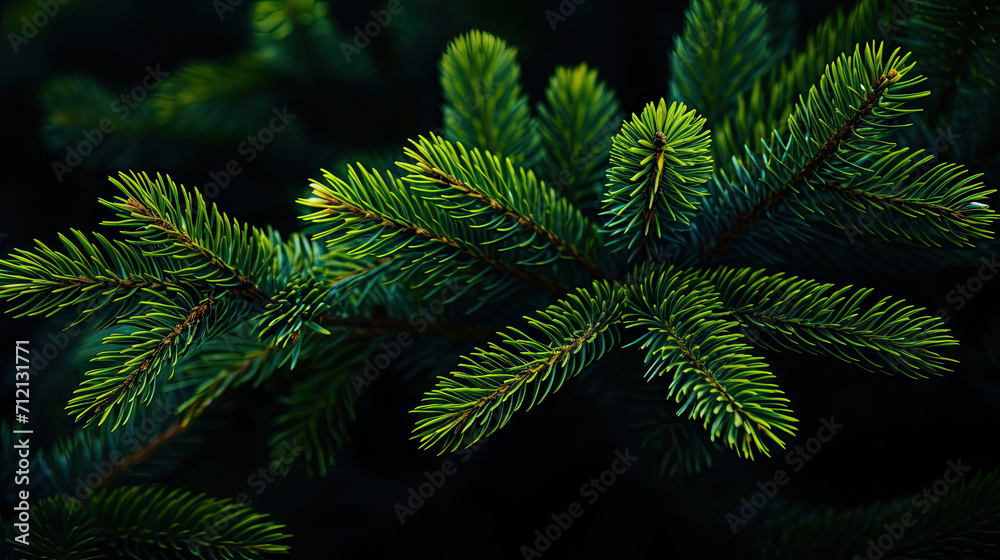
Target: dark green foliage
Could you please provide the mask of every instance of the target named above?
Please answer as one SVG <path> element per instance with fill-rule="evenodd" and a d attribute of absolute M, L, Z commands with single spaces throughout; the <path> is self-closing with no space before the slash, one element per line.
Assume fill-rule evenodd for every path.
<path fill-rule="evenodd" d="M 633 426 L 638 429 L 646 428 L 648 432 L 642 442 L 643 448 L 655 452 L 658 458 L 657 468 L 660 475 L 677 476 L 687 476 L 697 474 L 711 467 L 713 455 L 722 451 L 722 446 L 718 441 L 713 442 L 703 429 L 692 422 L 680 418 L 658 405 L 654 413 L 655 419 Z"/>
<path fill-rule="evenodd" d="M 83 166 L 111 165 L 116 168 L 131 167 L 138 161 L 156 161 L 161 166 L 175 165 L 169 153 L 179 153 L 198 159 L 204 146 L 237 145 L 269 120 L 273 109 L 289 108 L 290 113 L 299 115 L 295 107 L 306 102 L 300 92 L 341 86 L 346 79 L 363 83 L 373 68 L 369 56 L 345 56 L 339 43 L 354 34 L 345 23 L 331 21 L 327 2 L 312 0 L 259 0 L 235 5 L 225 4 L 221 13 L 227 23 L 238 18 L 252 41 L 248 48 L 225 59 L 188 59 L 175 66 L 151 65 L 153 72 L 141 69 L 125 84 L 83 75 L 53 78 L 42 85 L 42 102 L 48 113 L 43 130 L 48 146 L 58 150 L 79 141 L 81 130 L 108 130 L 109 123 L 113 130 L 105 135 L 93 155 L 83 158 Z M 303 137 L 300 117 L 288 123 L 283 140 L 302 150 L 311 149 L 310 142 Z M 121 102 L 122 94 L 143 83 L 143 72 L 154 77 L 153 86 L 140 102 Z M 28 4 L 12 21 L 11 30 L 21 28 L 14 24 L 23 15 L 30 19 L 39 6 Z M 77 9 L 79 5 L 60 5 L 60 11 Z M 207 12 L 216 13 L 219 5 L 208 3 Z M 308 88 L 292 88 L 290 84 L 311 84 Z M 56 174 L 62 178 L 68 169 Z"/>
<path fill-rule="evenodd" d="M 288 455 L 287 449 L 302 446 L 302 458 L 309 476 L 326 477 L 330 467 L 334 465 L 334 453 L 349 442 L 348 427 L 355 420 L 354 403 L 360 388 L 359 384 L 364 371 L 363 360 L 366 355 L 367 342 L 344 337 L 336 343 L 335 351 L 328 353 L 325 359 L 311 360 L 308 367 L 296 369 L 295 381 L 290 394 L 280 400 L 286 411 L 275 419 L 275 428 L 270 440 L 272 458 L 277 460 Z M 292 463 L 285 466 L 285 472 L 291 469 Z"/>
<path fill-rule="evenodd" d="M 155 556 L 165 558 L 249 559 L 262 558 L 267 554 L 287 552 L 289 546 L 282 543 L 288 536 L 280 531 L 283 526 L 270 521 L 266 515 L 255 513 L 246 506 L 227 499 L 213 499 L 204 495 L 155 487 L 111 489 L 98 493 L 86 500 L 56 496 L 38 502 L 32 509 L 40 521 L 38 532 L 32 535 L 32 545 L 20 551 L 28 558 L 101 558 L 112 551 L 129 558 L 144 559 Z M 224 519 L 229 522 L 214 524 L 215 519 Z M 73 551 L 78 556 L 67 556 L 67 551 Z"/>
<path fill-rule="evenodd" d="M 103 346 L 66 408 L 84 426 L 39 456 L 57 492 L 98 457 L 121 448 L 109 429 L 134 426 L 155 400 L 177 396 L 179 403 L 151 446 L 130 455 L 129 469 L 186 431 L 211 404 L 251 388 L 279 394 L 268 435 L 271 460 L 282 458 L 290 445 L 308 476 L 327 476 L 350 436 L 366 363 L 390 334 L 439 338 L 408 350 L 389 370 L 418 384 L 430 371 L 438 380 L 414 409 L 416 445 L 442 453 L 470 447 L 580 376 L 583 384 L 602 376 L 647 377 L 643 444 L 661 473 L 692 475 L 707 469 L 724 446 L 746 460 L 784 447 L 797 422 L 764 353 L 791 351 L 912 378 L 947 374 L 956 360 L 946 352 L 957 343 L 939 318 L 898 298 L 880 297 L 874 289 L 823 283 L 776 269 L 821 267 L 886 272 L 968 263 L 992 238 L 996 217 L 979 167 L 933 160 L 903 127 L 924 133 L 954 106 L 938 105 L 927 122 L 921 117 L 924 56 L 931 85 L 966 93 L 994 86 L 996 40 L 988 32 L 996 10 L 976 2 L 926 3 L 900 36 L 914 55 L 872 39 L 884 2 L 866 0 L 827 19 L 793 52 L 763 3 L 748 0 L 694 0 L 671 58 L 670 102 L 661 98 L 622 121 L 614 93 L 587 64 L 556 68 L 533 115 L 514 49 L 497 36 L 474 30 L 451 41 L 439 63 L 444 132 L 412 138 L 398 153 L 395 172 L 356 163 L 324 171 L 302 203 L 304 230 L 285 236 L 233 220 L 199 193 L 158 174 L 124 173 L 110 179 L 123 194 L 101 202 L 118 216 L 102 224 L 120 230 L 121 238 L 70 231 L 56 251 L 39 240 L 33 250 L 16 249 L 0 263 L 0 296 L 18 317 L 76 311 L 75 325 L 94 315 Z M 36 504 L 35 557 L 97 558 L 110 551 L 133 557 L 254 558 L 287 551 L 280 525 L 240 507 L 217 536 L 203 522 L 231 502 L 177 490 L 126 485 L 125 469 L 83 501 L 49 498 Z M 339 67 L 317 44 L 336 50 L 324 3 L 307 1 L 254 3 L 254 52 L 225 63 L 189 63 L 173 75 L 121 131 L 124 138 L 158 122 L 166 130 L 230 134 L 218 116 L 259 106 L 285 78 Z M 901 558 L 936 556 L 972 557 L 996 539 L 995 474 L 965 484 L 921 519 L 921 531 L 891 552 Z M 767 549 L 779 557 L 851 556 L 875 522 L 893 519 L 897 505 L 803 518 L 771 536 Z M 107 87 L 76 77 L 46 87 L 52 138 L 87 123 L 106 105 Z M 936 40 L 964 46 L 955 52 L 926 53 Z"/>
<path fill-rule="evenodd" d="M 84 508 L 72 505 L 60 504 L 60 497 L 56 496 L 39 503 L 33 513 L 35 522 L 40 529 L 32 535 L 30 547 L 17 546 L 18 550 L 27 558 L 42 560 L 95 560 L 107 557 L 99 550 L 98 528 L 96 519 Z"/>
<path fill-rule="evenodd" d="M 980 0 L 915 0 L 912 16 L 908 18 L 898 40 L 904 46 L 921 56 L 922 64 L 934 87 L 941 89 L 935 112 L 931 116 L 932 121 L 941 115 L 942 105 L 977 101 L 989 95 L 985 88 L 997 86 L 997 74 L 1000 70 L 1000 42 L 995 34 L 1000 22 L 1000 12 L 994 4 Z"/>
<path fill-rule="evenodd" d="M 113 485 L 132 484 L 149 481 L 175 472 L 204 443 L 202 435 L 192 431 L 177 434 L 184 420 L 173 413 L 178 403 L 172 394 L 164 396 L 162 392 L 148 406 L 136 408 L 134 415 L 119 431 L 97 430 L 78 425 L 69 437 L 59 439 L 50 447 L 40 450 L 32 469 L 37 469 L 44 491 L 86 499 L 101 488 Z M 126 457 L 139 457 L 144 449 L 156 445 L 160 439 L 171 439 L 170 446 L 138 463 L 126 461 Z"/>
<path fill-rule="evenodd" d="M 865 557 L 870 547 L 870 540 L 877 541 L 881 536 L 883 545 L 888 539 L 883 536 L 888 533 L 894 543 L 879 557 L 885 560 L 914 560 L 930 558 L 945 558 L 959 560 L 974 560 L 996 557 L 997 535 L 1000 530 L 1000 474 L 995 471 L 990 473 L 979 473 L 953 487 L 943 496 L 929 499 L 915 490 L 914 496 L 845 511 L 830 509 L 801 516 L 770 531 L 761 547 L 764 557 L 776 560 L 797 558 L 834 559 Z M 901 527 L 889 534 L 887 527 Z"/>

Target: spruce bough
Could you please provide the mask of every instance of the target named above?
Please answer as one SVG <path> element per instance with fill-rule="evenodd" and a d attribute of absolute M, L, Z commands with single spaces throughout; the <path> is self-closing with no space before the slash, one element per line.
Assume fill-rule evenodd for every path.
<path fill-rule="evenodd" d="M 517 322 L 491 335 L 440 377 L 413 412 L 417 445 L 442 453 L 467 447 L 493 433 L 611 354 L 644 366 L 646 379 L 663 381 L 663 406 L 698 426 L 711 441 L 749 459 L 784 447 L 798 420 L 762 353 L 777 350 L 825 356 L 868 370 L 918 378 L 947 373 L 954 362 L 945 351 L 957 344 L 939 319 L 897 298 L 879 296 L 870 289 L 830 285 L 772 270 L 805 248 L 822 254 L 833 231 L 849 229 L 866 243 L 969 247 L 989 238 L 996 215 L 985 203 L 991 193 L 973 173 L 897 143 L 896 134 L 924 92 L 915 57 L 875 42 L 855 44 L 833 59 L 763 140 L 747 138 L 741 154 L 733 151 L 733 131 L 759 129 L 731 116 L 764 75 L 709 65 L 696 47 L 680 44 L 684 57 L 670 90 L 677 99 L 653 101 L 606 131 L 619 110 L 613 93 L 587 65 L 558 69 L 534 113 L 520 87 L 515 51 L 499 38 L 475 30 L 452 41 L 441 60 L 445 132 L 410 138 L 395 169 L 372 169 L 360 163 L 318 174 L 302 203 L 307 230 L 287 236 L 234 221 L 198 193 L 160 175 L 124 171 L 111 179 L 121 194 L 103 202 L 117 217 L 103 224 L 120 230 L 120 239 L 78 232 L 60 236 L 61 248 L 17 249 L 0 263 L 0 295 L 17 315 L 50 315 L 76 306 L 112 330 L 66 410 L 92 430 L 126 425 L 163 391 L 187 389 L 188 397 L 178 410 L 186 426 L 212 401 L 242 383 L 259 386 L 280 371 L 296 381 L 271 442 L 303 437 L 309 473 L 325 475 L 354 418 L 352 376 L 386 333 L 413 332 L 413 311 L 434 298 L 468 316 L 450 315 L 425 333 L 447 343 L 467 338 L 497 317 Z M 708 107 L 690 75 L 701 72 L 729 85 Z M 281 552 L 279 526 L 262 522 L 252 533 L 261 551 Z M 237 330 L 255 334 L 223 352 L 218 342 Z M 180 514 L 203 497 L 171 493 Z M 881 216 L 857 231 L 858 217 L 874 210 Z M 725 144 L 713 143 L 713 125 L 723 129 Z M 114 493 L 95 503 L 113 512 Z M 800 77 L 783 66 L 784 75 L 790 88 Z M 502 308 L 510 306 L 525 314 L 523 323 Z M 737 48 L 721 37 L 716 49 Z"/>

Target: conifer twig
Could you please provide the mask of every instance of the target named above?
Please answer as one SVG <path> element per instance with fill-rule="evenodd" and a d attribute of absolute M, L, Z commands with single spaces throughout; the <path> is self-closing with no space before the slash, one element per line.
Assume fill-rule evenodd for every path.
<path fill-rule="evenodd" d="M 840 144 L 874 108 L 883 94 L 887 91 L 889 84 L 899 75 L 895 69 L 890 69 L 887 75 L 880 75 L 873 85 L 872 91 L 867 94 L 858 108 L 820 147 L 816 152 L 789 180 L 737 217 L 735 223 L 726 230 L 717 235 L 713 243 L 703 246 L 701 252 L 701 263 L 712 264 L 719 255 L 733 244 L 748 231 L 755 222 L 763 217 L 767 211 L 781 202 L 795 190 L 792 190 L 838 150 Z"/>

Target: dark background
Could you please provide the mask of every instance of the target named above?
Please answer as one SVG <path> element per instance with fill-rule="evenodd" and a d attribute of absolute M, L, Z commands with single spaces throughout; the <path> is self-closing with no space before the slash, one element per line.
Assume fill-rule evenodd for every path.
<path fill-rule="evenodd" d="M 790 471 L 781 454 L 748 463 L 729 453 L 716 456 L 714 469 L 681 481 L 657 475 L 657 457 L 643 453 L 641 432 L 630 431 L 593 377 L 582 377 L 530 412 L 523 413 L 471 455 L 421 509 L 400 525 L 393 508 L 446 459 L 415 449 L 409 412 L 434 382 L 418 375 L 406 381 L 385 373 L 361 394 L 352 442 L 326 480 L 309 479 L 297 470 L 253 497 L 255 507 L 289 526 L 293 557 L 385 558 L 390 556 L 512 558 L 573 501 L 580 501 L 579 486 L 612 465 L 616 451 L 629 450 L 640 459 L 558 539 L 544 557 L 656 554 L 754 557 L 753 530 L 783 504 L 772 503 L 734 538 L 724 518 L 779 468 Z M 366 75 L 323 84 L 287 83 L 288 105 L 306 138 L 279 135 L 215 200 L 227 213 L 255 225 L 272 224 L 285 234 L 298 228 L 296 198 L 303 195 L 309 178 L 351 154 L 367 151 L 393 153 L 406 139 L 440 127 L 442 101 L 436 65 L 449 39 L 471 28 L 488 30 L 518 47 L 524 90 L 537 103 L 554 67 L 587 61 L 616 92 L 624 112 L 638 112 L 645 103 L 667 95 L 673 37 L 682 29 L 684 2 L 606 2 L 587 0 L 553 32 L 543 13 L 559 2 L 422 2 L 413 0 L 357 58 L 369 66 Z M 985 358 L 986 334 L 996 309 L 998 286 L 989 282 L 970 305 L 952 314 L 950 325 L 964 345 L 951 355 L 962 362 L 946 377 L 918 380 L 869 373 L 821 358 L 766 353 L 800 421 L 796 445 L 815 434 L 821 418 L 835 417 L 844 429 L 782 490 L 781 499 L 810 506 L 851 507 L 882 499 L 912 495 L 942 476 L 949 460 L 959 459 L 983 474 L 1000 464 L 996 448 L 997 366 Z M 248 1 L 220 20 L 209 1 L 154 3 L 73 0 L 16 55 L 3 45 L 0 104 L 4 112 L 0 225 L 2 253 L 31 246 L 33 238 L 56 243 L 56 232 L 93 229 L 110 215 L 96 199 L 115 195 L 107 176 L 118 171 L 114 154 L 104 154 L 57 181 L 50 165 L 63 153 L 42 140 L 46 111 L 38 96 L 43 83 L 54 77 L 82 73 L 99 78 L 114 91 L 130 89 L 153 63 L 168 71 L 191 59 L 222 60 L 245 51 L 250 43 Z M 204 430 L 205 445 L 165 482 L 227 498 L 248 490 L 247 477 L 266 464 L 267 395 L 245 390 L 207 414 L 222 427 Z M 195 154 L 180 142 L 141 138 L 132 141 L 156 146 L 129 161 L 130 169 L 165 172 L 186 185 L 198 185 L 236 155 L 236 142 L 200 142 Z M 872 287 L 931 310 L 948 307 L 945 294 L 976 271 L 972 268 L 893 278 L 825 273 L 821 279 Z M 72 422 L 60 412 L 83 371 L 68 365 L 49 368 L 34 379 L 33 406 L 46 409 L 50 434 L 41 433 L 36 446 L 69 429 Z M 10 319 L 0 320 L 0 344 L 27 336 L 39 342 L 69 319 Z M 385 2 L 332 3 L 333 25 L 349 40 L 355 25 L 364 25 Z M 836 4 L 814 0 L 796 7 L 796 41 Z"/>

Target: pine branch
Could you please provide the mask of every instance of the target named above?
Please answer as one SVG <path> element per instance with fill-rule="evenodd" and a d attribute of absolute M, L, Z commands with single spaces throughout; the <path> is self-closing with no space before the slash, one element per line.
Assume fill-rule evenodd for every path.
<path fill-rule="evenodd" d="M 679 271 L 672 266 L 665 269 L 656 268 L 638 273 L 638 281 L 627 288 L 629 309 L 623 316 L 626 327 L 642 327 L 646 332 L 632 343 L 646 350 L 647 376 L 651 378 L 673 371 L 668 397 L 683 403 L 677 415 L 686 411 L 691 419 L 702 418 L 713 442 L 718 438 L 743 456 L 752 459 L 754 448 L 770 456 L 768 448 L 761 438 L 764 434 L 784 449 L 784 443 L 775 432 L 794 433 L 790 413 L 765 363 L 752 354 L 742 335 L 734 331 L 737 323 L 725 319 L 725 310 L 711 286 L 691 271 Z"/>
<path fill-rule="evenodd" d="M 816 76 L 823 74 L 826 64 L 854 46 L 884 32 L 880 24 L 889 4 L 888 0 L 859 0 L 845 17 L 843 7 L 838 7 L 806 37 L 805 44 L 769 73 L 757 76 L 752 85 L 737 96 L 735 109 L 722 114 L 718 120 L 711 120 L 715 152 L 714 161 L 719 168 L 729 168 L 732 158 L 745 162 L 747 157 L 758 155 L 765 149 L 769 137 L 776 131 L 783 136 L 787 131 L 786 125 L 795 103 L 813 84 Z"/>
<path fill-rule="evenodd" d="M 165 364 L 170 364 L 171 374 L 178 358 L 194 347 L 198 346 L 203 339 L 233 326 L 234 318 L 246 313 L 244 307 L 230 299 L 209 297 L 197 302 L 188 299 L 185 306 L 167 301 L 147 303 L 153 310 L 139 316 L 122 318 L 119 323 L 135 327 L 130 333 L 114 332 L 103 339 L 102 344 L 123 344 L 124 348 L 105 351 L 98 354 L 94 361 L 111 362 L 115 365 L 90 370 L 66 408 L 78 421 L 87 415 L 86 426 L 98 418 L 99 425 L 104 423 L 112 413 L 120 408 L 113 425 L 113 429 L 127 421 L 138 401 L 149 402 L 154 392 L 158 372 Z"/>
<path fill-rule="evenodd" d="M 984 203 L 990 193 L 959 167 L 945 163 L 920 174 L 920 165 L 928 161 L 918 152 L 899 149 L 885 137 L 897 127 L 894 120 L 913 111 L 904 104 L 927 93 L 910 93 L 908 89 L 924 78 L 907 76 L 913 65 L 896 51 L 884 62 L 881 46 L 867 45 L 863 55 L 859 46 L 851 56 L 844 55 L 828 67 L 818 86 L 814 86 L 789 118 L 789 138 L 773 137 L 768 150 L 772 157 L 753 162 L 750 169 L 737 165 L 737 183 L 724 195 L 734 202 L 728 210 L 711 209 L 698 224 L 697 234 L 701 247 L 699 262 L 709 264 L 730 247 L 743 254 L 757 255 L 768 235 L 809 240 L 808 227 L 818 219 L 842 228 L 852 227 L 857 217 L 872 208 L 889 210 L 883 224 L 876 224 L 875 231 L 884 237 L 903 237 L 934 246 L 943 240 L 960 245 L 969 245 L 973 240 L 991 237 L 987 225 L 996 218 Z M 709 186 L 713 195 L 726 192 L 724 185 L 733 185 L 722 175 L 721 184 Z M 758 224 L 762 224 L 759 233 L 752 229 Z"/>
<path fill-rule="evenodd" d="M 489 248 L 487 235 L 451 218 L 440 209 L 417 195 L 387 172 L 385 181 L 379 173 L 348 167 L 348 183 L 324 171 L 327 186 L 312 182 L 314 198 L 298 200 L 301 204 L 321 209 L 303 218 L 318 223 L 333 223 L 330 228 L 315 234 L 315 239 L 337 234 L 328 244 L 358 243 L 349 253 L 356 256 L 386 257 L 399 253 L 406 263 L 401 270 L 424 268 L 415 288 L 429 283 L 440 284 L 448 277 L 464 277 L 469 282 L 482 282 L 483 290 L 499 292 L 509 284 L 508 279 L 519 279 L 531 286 L 556 294 L 565 294 L 568 288 L 531 271 L 525 267 L 509 264 Z M 491 272 L 493 277 L 483 278 Z"/>
<path fill-rule="evenodd" d="M 775 350 L 785 350 L 832 357 L 871 371 L 898 372 L 911 377 L 926 377 L 925 372 L 939 375 L 949 370 L 948 363 L 955 361 L 937 354 L 942 348 L 959 344 L 947 332 L 938 318 L 923 313 L 899 300 L 884 297 L 866 309 L 861 305 L 873 293 L 871 289 L 852 290 L 851 285 L 842 288 L 782 274 L 766 275 L 760 270 L 722 268 L 704 274 L 703 278 L 713 285 L 729 315 L 735 318 L 746 332 L 752 333 L 755 344 Z"/>
<path fill-rule="evenodd" d="M 604 277 L 599 265 L 601 241 L 595 225 L 558 193 L 536 180 L 534 173 L 523 168 L 515 168 L 509 159 L 502 160 L 488 152 L 484 154 L 477 149 L 469 151 L 460 144 L 453 144 L 431 134 L 429 138 L 420 137 L 405 153 L 415 163 L 397 163 L 411 173 L 403 179 L 420 191 L 430 193 L 432 199 L 441 203 L 458 220 L 483 217 L 476 227 L 512 234 L 520 233 L 517 245 L 508 245 L 500 250 L 526 249 L 522 264 L 547 264 L 560 255 L 575 261 L 596 278 Z M 502 246 L 509 235 L 501 235 L 493 242 Z M 552 249 L 542 252 L 535 248 L 548 244 Z"/>
<path fill-rule="evenodd" d="M 662 98 L 658 104 L 649 103 L 640 116 L 633 115 L 613 139 L 607 185 L 604 195 L 602 214 L 608 217 L 606 228 L 614 250 L 627 250 L 631 256 L 652 259 L 659 253 L 658 242 L 661 238 L 679 235 L 679 230 L 688 224 L 700 206 L 699 198 L 707 195 L 703 185 L 711 174 L 710 139 L 709 130 L 702 130 L 705 120 L 684 105 L 674 102 L 668 107 Z"/>
<path fill-rule="evenodd" d="M 539 140 L 535 122 L 531 116 L 527 95 L 521 93 L 520 67 L 516 61 L 516 48 L 508 47 L 505 41 L 485 32 L 474 30 L 450 42 L 439 64 L 441 85 L 446 103 L 443 107 L 445 136 L 449 140 L 468 146 L 477 146 L 496 155 L 509 158 L 515 163 L 530 167 L 537 160 Z"/>
<path fill-rule="evenodd" d="M 848 138 L 878 104 L 880 99 L 893 81 L 898 79 L 900 73 L 894 68 L 890 68 L 888 75 L 884 73 L 875 78 L 869 87 L 862 86 L 862 91 L 867 90 L 860 104 L 851 111 L 848 118 L 841 121 L 837 129 L 833 131 L 800 167 L 776 189 L 738 216 L 734 224 L 717 236 L 715 242 L 702 248 L 703 260 L 708 263 L 713 263 L 717 255 L 726 249 L 749 230 L 752 225 L 787 196 L 795 192 L 795 188 L 802 183 L 806 177 L 813 173 L 837 151 L 841 143 Z M 831 98 L 820 94 L 814 87 L 810 92 L 810 101 Z M 789 117 L 789 128 L 794 130 L 793 119 L 797 125 L 799 109 Z M 834 80 L 829 70 L 823 77 L 827 80 Z M 855 61 L 859 60 L 858 50 L 855 50 Z M 821 80 L 820 88 L 826 84 Z"/>
<path fill-rule="evenodd" d="M 608 158 L 607 148 L 613 131 L 621 121 L 618 102 L 613 91 L 602 81 L 598 81 L 598 71 L 583 64 L 572 68 L 557 66 L 545 90 L 545 102 L 536 104 L 542 152 L 540 175 L 577 205 L 589 205 L 597 199 Z"/>
<path fill-rule="evenodd" d="M 440 379 L 436 388 L 425 395 L 420 406 L 412 411 L 420 416 L 416 423 L 413 439 L 419 439 L 421 448 L 438 447 L 442 453 L 468 446 L 502 428 L 526 401 L 529 409 L 610 350 L 619 340 L 615 326 L 623 307 L 624 294 L 621 289 L 602 282 L 595 282 L 590 292 L 582 289 L 528 318 L 530 324 L 541 332 L 535 337 L 530 337 L 512 327 L 500 334 L 503 343 L 490 343 L 487 348 L 478 348 L 460 364 L 464 370 Z"/>
<path fill-rule="evenodd" d="M 168 177 L 164 178 L 158 175 L 155 181 L 145 175 L 119 173 L 119 179 L 110 178 L 126 195 L 113 201 L 101 200 L 102 204 L 115 210 L 121 219 L 117 221 L 107 221 L 102 224 L 121 227 L 127 235 L 135 236 L 130 242 L 143 248 L 143 254 L 150 257 L 179 259 L 186 267 L 167 271 L 175 275 L 188 277 L 228 289 L 234 295 L 256 304 L 267 298 L 256 281 L 263 276 L 273 257 L 273 250 L 263 232 L 231 220 L 213 204 L 210 211 L 202 195 L 178 186 Z"/>
<path fill-rule="evenodd" d="M 974 247 L 976 239 L 988 239 L 992 237 L 991 223 L 996 220 L 996 214 L 983 203 L 995 190 L 984 189 L 982 182 L 975 180 L 983 174 L 970 174 L 961 166 L 951 163 L 940 163 L 921 174 L 920 168 L 932 161 L 933 155 L 920 158 L 921 152 L 903 148 L 886 155 L 872 166 L 873 172 L 880 177 L 880 185 L 855 187 L 850 185 L 818 186 L 817 191 L 831 196 L 825 197 L 828 207 L 846 215 L 851 212 L 878 213 L 879 219 L 848 225 L 859 232 L 872 233 L 887 240 L 899 237 L 917 241 L 927 246 L 940 246 L 940 236 L 960 247 Z"/>
<path fill-rule="evenodd" d="M 177 278 L 166 272 L 157 260 L 145 256 L 131 246 L 120 241 L 110 241 L 98 233 L 91 234 L 97 241 L 96 245 L 78 230 L 71 230 L 76 243 L 62 234 L 58 235 L 66 251 L 59 252 L 36 240 L 37 247 L 34 251 L 16 250 L 7 260 L 0 260 L 0 297 L 12 302 L 20 301 L 10 312 L 22 311 L 15 317 L 39 315 L 50 316 L 56 312 L 76 306 L 87 305 L 79 313 L 72 326 L 99 312 L 107 311 L 111 319 L 136 312 L 142 295 L 153 292 L 169 297 L 184 293 L 192 293 L 197 289 L 185 278 Z"/>
<path fill-rule="evenodd" d="M 32 544 L 26 548 L 18 546 L 22 553 L 39 558 L 66 558 L 66 550 L 102 552 L 106 554 L 113 551 L 135 558 L 187 558 L 193 554 L 199 557 L 235 559 L 260 559 L 266 555 L 287 553 L 290 547 L 280 542 L 290 536 L 281 532 L 283 525 L 275 524 L 267 515 L 255 513 L 248 507 L 228 499 L 214 499 L 205 495 L 158 487 L 129 487 L 105 490 L 84 501 L 56 496 L 42 500 L 33 506 L 33 513 L 40 522 L 33 527 Z M 216 517 L 225 510 L 228 524 L 215 524 Z"/>

